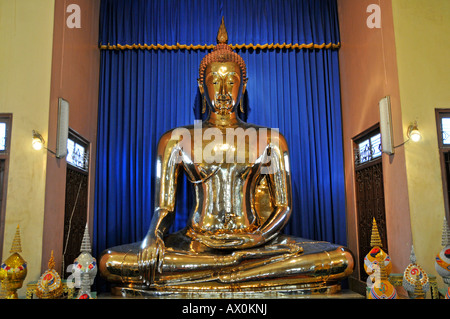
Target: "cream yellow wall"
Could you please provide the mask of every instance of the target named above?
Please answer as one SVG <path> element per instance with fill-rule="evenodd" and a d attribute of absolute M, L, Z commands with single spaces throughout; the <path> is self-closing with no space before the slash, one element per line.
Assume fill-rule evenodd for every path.
<path fill-rule="evenodd" d="M 34 151 L 31 146 L 32 129 L 38 130 L 46 140 L 48 131 L 50 87 L 53 29 L 54 0 L 0 0 L 0 37 L 2 47 L 0 51 L 0 113 L 13 113 L 11 141 L 11 147 L 7 196 L 2 260 L 7 259 L 17 225 L 21 227 L 22 255 L 28 263 L 28 274 L 25 282 L 39 279 L 41 264 L 47 155 L 45 150 L 39 151 Z M 19 297 L 24 296 L 25 288 L 19 290 Z"/>
<path fill-rule="evenodd" d="M 429 274 L 437 275 L 434 266 L 434 258 L 441 248 L 441 237 L 444 214 L 444 204 L 435 115 L 435 108 L 450 108 L 450 43 L 449 39 L 450 21 L 450 0 L 392 0 L 397 59 L 403 126 L 405 136 L 409 124 L 417 120 L 423 139 L 418 143 L 409 142 L 404 145 L 405 151 L 413 243 L 418 263 L 423 266 Z M 440 288 L 444 287 L 438 275 Z"/>

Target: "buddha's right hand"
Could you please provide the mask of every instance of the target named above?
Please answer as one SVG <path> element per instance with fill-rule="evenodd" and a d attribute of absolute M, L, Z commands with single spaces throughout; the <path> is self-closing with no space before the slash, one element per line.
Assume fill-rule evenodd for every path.
<path fill-rule="evenodd" d="M 162 273 L 162 267 L 164 256 L 165 246 L 162 235 L 159 231 L 152 234 L 147 235 L 142 244 L 141 249 L 139 253 L 139 269 L 140 275 L 145 283 L 149 285 L 154 284 L 156 272 Z"/>

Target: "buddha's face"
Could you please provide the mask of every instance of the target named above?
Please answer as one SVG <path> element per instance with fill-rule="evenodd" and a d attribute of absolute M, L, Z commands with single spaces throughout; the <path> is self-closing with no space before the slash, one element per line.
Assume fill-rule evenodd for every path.
<path fill-rule="evenodd" d="M 241 79 L 240 69 L 237 63 L 231 62 L 213 62 L 206 68 L 205 75 L 205 94 L 207 94 L 211 103 L 212 111 L 221 114 L 233 112 L 234 107 L 238 101 Z"/>

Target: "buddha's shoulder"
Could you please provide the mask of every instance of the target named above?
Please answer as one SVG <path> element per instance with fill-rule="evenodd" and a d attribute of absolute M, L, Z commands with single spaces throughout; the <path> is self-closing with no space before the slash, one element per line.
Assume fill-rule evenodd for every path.
<path fill-rule="evenodd" d="M 167 135 L 172 135 L 181 133 L 184 131 L 190 131 L 194 129 L 194 125 L 188 125 L 184 126 L 181 126 L 172 128 L 166 131 L 162 136 Z"/>
<path fill-rule="evenodd" d="M 264 138 L 267 142 L 275 146 L 275 145 L 279 147 L 283 150 L 287 150 L 288 148 L 287 140 L 286 139 L 282 132 L 277 128 L 273 128 L 256 125 L 250 125 L 247 127 L 255 129 L 257 133 L 259 139 Z"/>
<path fill-rule="evenodd" d="M 194 126 L 195 125 L 188 125 L 186 126 L 182 126 L 173 128 L 168 130 L 162 134 L 159 140 L 160 143 L 170 140 L 180 140 L 189 135 L 193 132 Z"/>
<path fill-rule="evenodd" d="M 278 138 L 284 140 L 285 140 L 285 138 L 281 131 L 277 128 L 273 128 L 257 125 L 253 124 L 249 124 L 245 126 L 242 128 L 247 129 L 253 129 L 260 134 L 268 134 L 266 135 L 270 138 Z"/>

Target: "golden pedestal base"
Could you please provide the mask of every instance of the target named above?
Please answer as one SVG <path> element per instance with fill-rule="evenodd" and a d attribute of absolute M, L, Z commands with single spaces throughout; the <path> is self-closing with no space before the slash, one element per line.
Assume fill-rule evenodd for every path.
<path fill-rule="evenodd" d="M 440 299 L 440 294 L 437 283 L 436 276 L 432 275 L 428 275 L 430 284 L 430 299 Z M 399 273 L 393 273 L 389 275 L 388 279 L 389 281 L 395 288 L 404 286 L 403 285 L 403 274 Z M 366 298 L 368 298 L 370 292 L 370 288 L 366 286 Z M 406 296 L 399 296 L 400 299 L 408 299 L 408 297 Z"/>
<path fill-rule="evenodd" d="M 178 299 L 188 299 L 192 298 L 201 299 L 231 299 L 236 298 L 240 299 L 255 298 L 261 299 L 280 298 L 299 298 L 312 297 L 331 298 L 335 297 L 341 293 L 341 284 L 308 285 L 295 285 L 272 287 L 267 287 L 256 289 L 235 288 L 209 289 L 185 289 L 181 290 L 176 288 L 168 289 L 145 289 L 137 287 L 112 287 L 111 294 L 116 297 L 120 296 L 124 298 L 142 298 L 151 299 L 155 298 Z"/>
<path fill-rule="evenodd" d="M 62 282 L 63 294 L 60 299 L 73 299 L 75 291 L 75 289 L 73 288 L 69 288 L 69 287 L 66 280 L 62 280 Z M 26 299 L 32 299 L 35 294 L 38 282 L 37 281 L 33 281 L 27 284 L 26 296 Z"/>
<path fill-rule="evenodd" d="M 432 275 L 428 275 L 429 280 L 430 284 L 430 295 L 431 299 L 439 299 L 439 292 L 437 284 L 436 276 Z M 394 273 L 389 275 L 389 280 L 391 284 L 395 287 L 402 287 L 403 283 L 403 274 Z"/>

